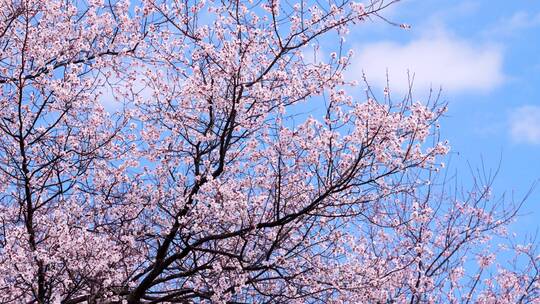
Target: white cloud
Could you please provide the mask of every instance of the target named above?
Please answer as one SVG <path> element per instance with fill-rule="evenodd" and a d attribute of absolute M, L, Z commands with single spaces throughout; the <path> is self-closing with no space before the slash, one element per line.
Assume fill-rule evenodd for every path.
<path fill-rule="evenodd" d="M 317 44 L 313 44 L 308 46 L 307 46 L 302 49 L 302 53 L 303 59 L 306 64 L 314 64 L 327 61 L 326 54 L 321 50 L 320 46 L 316 45 Z"/>
<path fill-rule="evenodd" d="M 138 96 L 144 99 L 148 99 L 152 97 L 152 90 L 146 83 L 145 69 L 142 67 L 134 65 L 130 66 L 120 74 L 112 70 L 104 70 L 96 76 L 100 85 L 98 89 L 100 96 L 99 100 L 107 112 L 113 113 L 123 108 L 124 107 L 122 94 L 115 93 L 113 87 L 120 90 L 124 93 L 126 93 L 130 90 Z M 130 73 L 134 80 L 130 82 L 128 79 Z M 111 75 L 106 75 L 108 71 Z"/>
<path fill-rule="evenodd" d="M 515 13 L 505 22 L 502 23 L 510 30 L 516 30 L 534 27 L 540 25 L 540 13 L 533 14 L 528 12 L 520 11 Z"/>
<path fill-rule="evenodd" d="M 540 106 L 526 105 L 518 108 L 513 111 L 510 116 L 510 134 L 515 142 L 534 144 L 540 144 Z"/>
<path fill-rule="evenodd" d="M 502 18 L 498 20 L 497 24 L 487 31 L 488 35 L 500 37 L 502 35 L 506 36 L 510 36 L 515 35 L 525 30 L 533 28 L 540 26 L 540 12 L 536 13 L 533 13 L 525 11 L 518 11 L 509 16 Z"/>
<path fill-rule="evenodd" d="M 386 73 L 388 69 L 390 84 L 390 90 L 404 92 L 408 89 L 407 70 L 414 76 L 414 91 L 427 89 L 431 87 L 436 88 L 442 86 L 445 91 L 450 92 L 477 91 L 485 92 L 493 89 L 502 83 L 505 78 L 502 68 L 503 58 L 501 49 L 493 45 L 487 45 L 453 37 L 440 30 L 436 35 L 425 36 L 405 44 L 388 41 L 373 43 L 357 47 L 353 65 L 349 71 L 348 78 L 360 80 L 363 70 L 372 86 L 386 87 Z"/>

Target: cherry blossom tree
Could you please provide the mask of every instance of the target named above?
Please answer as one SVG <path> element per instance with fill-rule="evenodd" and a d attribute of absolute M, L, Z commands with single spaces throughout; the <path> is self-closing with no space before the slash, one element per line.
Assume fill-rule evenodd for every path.
<path fill-rule="evenodd" d="M 372 0 L 364 4 L 346 0 L 327 0 L 318 2 L 158 0 L 126 1 L 0 0 L 0 259 L 0 303 L 427 303 L 538 303 L 540 299 L 537 249 L 534 240 L 524 245 L 504 241 L 508 224 L 515 218 L 520 205 L 491 197 L 493 175 L 481 170 L 468 189 L 457 187 L 456 177 L 449 176 L 443 164 L 450 146 L 439 138 L 439 119 L 447 109 L 435 97 L 419 102 L 408 95 L 394 102 L 388 89 L 379 97 L 368 85 L 364 96 L 350 96 L 345 89 L 356 84 L 343 77 L 353 53 L 344 51 L 344 38 L 350 29 L 361 30 L 370 20 L 384 19 L 380 14 L 396 1 Z M 336 37 L 335 51 L 325 56 L 317 52 L 318 45 Z M 313 104 L 318 109 L 305 115 L 304 110 Z"/>

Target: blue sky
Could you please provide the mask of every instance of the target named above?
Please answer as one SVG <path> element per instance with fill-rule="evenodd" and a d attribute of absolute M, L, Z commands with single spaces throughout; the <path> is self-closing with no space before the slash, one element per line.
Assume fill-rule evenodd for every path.
<path fill-rule="evenodd" d="M 540 176 L 540 2 L 535 0 L 505 1 L 499 0 L 402 0 L 383 15 L 394 22 L 411 24 L 412 28 L 407 31 L 379 22 L 354 28 L 346 40 L 356 53 L 350 76 L 355 77 L 365 71 L 372 85 L 380 87 L 384 86 L 386 68 L 389 72 L 391 88 L 397 95 L 405 86 L 407 68 L 415 74 L 415 92 L 419 100 L 426 95 L 430 86 L 443 88 L 443 100 L 448 102 L 449 110 L 442 122 L 442 135 L 450 141 L 453 153 L 453 165 L 466 181 L 469 174 L 468 163 L 473 167 L 481 166 L 483 160 L 485 165 L 494 169 L 502 161 L 494 192 L 499 194 L 506 192 L 508 199 L 520 200 Z M 513 225 L 513 229 L 521 234 L 526 232 L 533 233 L 540 227 L 540 187 L 537 187 L 527 201 L 522 211 L 524 215 Z"/>

